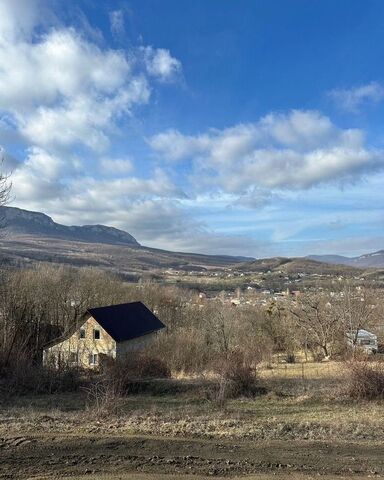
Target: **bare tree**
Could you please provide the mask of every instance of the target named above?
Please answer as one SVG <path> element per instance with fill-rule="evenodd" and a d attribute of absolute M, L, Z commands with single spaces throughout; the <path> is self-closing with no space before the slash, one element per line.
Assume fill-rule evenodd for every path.
<path fill-rule="evenodd" d="M 325 295 L 306 295 L 301 298 L 300 301 L 293 305 L 290 309 L 294 322 L 299 329 L 303 331 L 308 342 L 315 347 L 320 347 L 325 357 L 331 356 L 331 347 L 334 340 L 339 336 L 341 324 L 338 315 L 335 315 L 332 306 Z"/>
<path fill-rule="evenodd" d="M 335 315 L 338 317 L 345 334 L 348 333 L 350 338 L 351 338 L 353 347 L 355 347 L 357 343 L 359 333 L 362 329 L 366 329 L 371 327 L 375 320 L 375 316 L 377 308 L 378 298 L 369 289 L 365 289 L 361 287 L 353 287 L 347 284 L 340 293 L 339 291 L 338 297 L 333 303 Z"/>
<path fill-rule="evenodd" d="M 10 195 L 11 184 L 9 180 L 9 175 L 2 173 L 2 167 L 3 161 L 0 157 L 0 228 L 4 227 L 4 219 L 1 211 L 1 207 L 5 206 L 8 203 Z"/>
<path fill-rule="evenodd" d="M 11 184 L 9 181 L 9 175 L 2 173 L 2 168 L 3 160 L 0 159 L 0 206 L 2 206 L 6 205 L 9 199 Z"/>

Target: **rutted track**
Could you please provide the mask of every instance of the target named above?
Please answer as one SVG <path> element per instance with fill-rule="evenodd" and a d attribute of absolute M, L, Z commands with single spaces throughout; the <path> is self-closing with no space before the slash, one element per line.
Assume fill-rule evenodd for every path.
<path fill-rule="evenodd" d="M 244 441 L 236 443 L 224 441 L 195 439 L 177 439 L 130 436 L 100 436 L 96 435 L 71 436 L 47 435 L 0 438 L 0 479 L 38 478 L 48 478 L 77 477 L 88 474 L 92 478 L 100 474 L 125 474 L 129 473 L 170 474 L 194 474 L 210 476 L 238 476 L 258 473 L 301 472 L 311 474 L 318 473 L 332 475 L 384 475 L 384 444 L 376 442 L 364 442 L 348 443 L 338 442 L 288 441 L 254 442 Z"/>

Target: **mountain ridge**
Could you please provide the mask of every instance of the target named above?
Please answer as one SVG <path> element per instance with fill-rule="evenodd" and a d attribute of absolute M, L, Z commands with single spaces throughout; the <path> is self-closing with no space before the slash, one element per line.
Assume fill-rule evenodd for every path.
<path fill-rule="evenodd" d="M 93 266 L 109 269 L 116 272 L 123 271 L 145 271 L 160 269 L 201 270 L 217 267 L 226 267 L 255 259 L 251 257 L 223 255 L 211 255 L 195 253 L 175 252 L 143 246 L 129 233 L 115 228 L 102 225 L 67 226 L 54 222 L 51 217 L 40 212 L 34 212 L 14 207 L 0 207 L 0 218 L 4 227 L 2 235 L 0 231 L 0 261 L 6 262 L 10 265 L 27 265 L 33 262 L 45 262 L 64 263 L 77 266 Z"/>
<path fill-rule="evenodd" d="M 348 257 L 340 255 L 310 255 L 305 257 L 305 258 L 323 263 L 327 263 L 331 264 L 351 266 L 359 268 L 384 268 L 384 250 L 378 250 L 378 251 L 361 255 L 356 257 Z"/>
<path fill-rule="evenodd" d="M 76 225 L 68 226 L 57 223 L 49 216 L 41 212 L 30 211 L 14 207 L 0 207 L 0 216 L 3 220 L 7 234 L 26 235 L 36 234 L 66 240 L 83 241 L 95 243 L 120 244 L 139 247 L 141 246 L 133 236 L 127 232 L 113 227 L 98 224 L 92 225 L 74 226 Z"/>
<path fill-rule="evenodd" d="M 1 243 L 9 250 L 11 245 L 18 249 L 18 257 L 24 257 L 23 248 L 33 258 L 43 260 L 46 252 L 51 251 L 56 259 L 64 257 L 63 252 L 71 245 L 72 251 L 86 249 L 93 244 L 93 250 L 100 248 L 106 250 L 112 250 L 107 246 L 123 249 L 125 255 L 137 261 L 141 258 L 145 258 L 144 264 L 150 268 L 152 263 L 162 265 L 162 268 L 185 268 L 196 266 L 203 268 L 215 265 L 227 266 L 247 262 L 257 262 L 270 261 L 274 259 L 256 259 L 251 257 L 224 255 L 210 255 L 195 253 L 175 252 L 143 246 L 129 233 L 114 227 L 99 224 L 78 226 L 74 225 L 68 226 L 57 223 L 49 216 L 41 212 L 34 212 L 15 207 L 0 207 L 0 214 L 6 235 L 0 236 Z M 358 257 L 348 257 L 340 255 L 310 255 L 300 258 L 330 265 L 341 265 L 359 268 L 384 268 L 384 249 L 379 251 L 362 255 Z M 280 261 L 289 261 L 281 257 Z M 80 259 L 79 255 L 76 262 Z"/>

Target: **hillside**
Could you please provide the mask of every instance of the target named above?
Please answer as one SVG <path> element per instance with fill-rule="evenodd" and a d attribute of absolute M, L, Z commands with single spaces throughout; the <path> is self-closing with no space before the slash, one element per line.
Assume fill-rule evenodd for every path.
<path fill-rule="evenodd" d="M 299 274 L 303 273 L 312 275 L 316 274 L 337 276 L 342 275 L 352 275 L 357 272 L 362 273 L 358 268 L 347 265 L 343 265 L 328 263 L 324 263 L 307 258 L 294 258 L 274 257 L 267 259 L 262 259 L 244 263 L 236 268 L 239 270 L 245 272 L 277 273 L 286 274 Z"/>
<path fill-rule="evenodd" d="M 1 231 L 0 242 L 0 263 L 11 266 L 25 266 L 39 262 L 43 262 L 100 268 L 136 279 L 143 276 L 155 277 L 170 269 L 187 272 L 202 272 L 214 269 L 234 268 L 238 272 L 251 273 L 272 273 L 277 276 L 305 274 L 312 275 L 355 275 L 361 269 L 384 266 L 384 251 L 353 258 L 334 255 L 293 258 L 276 257 L 256 260 L 251 258 L 220 255 L 207 255 L 167 251 L 143 246 L 129 233 L 112 227 L 101 225 L 67 226 L 55 222 L 46 214 L 9 207 L 1 207 L 0 214 L 5 228 Z"/>
<path fill-rule="evenodd" d="M 127 275 L 149 272 L 163 271 L 170 268 L 191 271 L 226 267 L 246 261 L 248 257 L 234 257 L 222 255 L 209 255 L 173 252 L 141 246 L 131 234 L 120 230 L 102 225 L 66 226 L 56 223 L 47 215 L 37 212 L 32 212 L 16 208 L 4 207 L 0 209 L 4 225 L 0 238 L 0 262 L 8 265 L 23 266 L 32 264 L 36 262 L 46 262 L 79 266 L 92 266 Z"/>
<path fill-rule="evenodd" d="M 357 257 L 348 257 L 337 255 L 311 255 L 305 258 L 312 260 L 325 263 L 335 264 L 342 265 L 346 265 L 359 268 L 384 268 L 384 250 L 379 250 L 379 251 L 362 255 Z"/>

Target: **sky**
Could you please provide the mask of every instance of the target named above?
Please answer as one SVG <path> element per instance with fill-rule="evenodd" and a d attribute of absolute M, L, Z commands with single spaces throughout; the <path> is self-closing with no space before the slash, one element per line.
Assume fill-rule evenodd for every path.
<path fill-rule="evenodd" d="M 46 213 L 56 221 L 67 225 L 105 224 L 129 231 L 141 244 L 170 250 L 259 257 L 322 254 L 359 255 L 384 248 L 384 1 L 378 0 L 185 0 L 0 0 L 0 155 L 3 171 L 12 175 L 12 206 Z"/>

